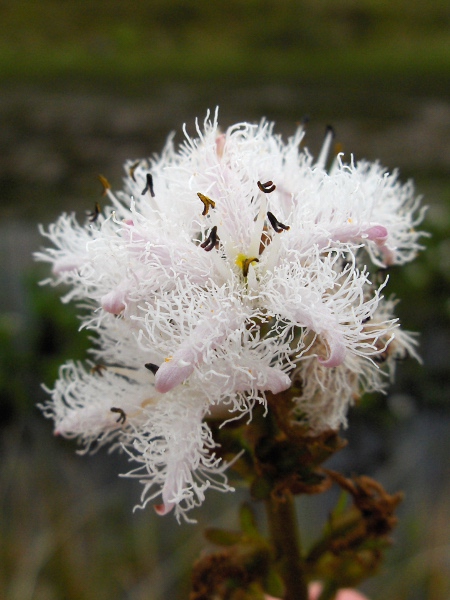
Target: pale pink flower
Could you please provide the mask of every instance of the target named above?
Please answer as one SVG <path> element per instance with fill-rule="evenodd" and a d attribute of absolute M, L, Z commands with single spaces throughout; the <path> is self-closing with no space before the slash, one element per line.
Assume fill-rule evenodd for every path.
<path fill-rule="evenodd" d="M 230 419 L 248 415 L 255 403 L 265 403 L 265 392 L 278 393 L 290 388 L 293 378 L 302 382 L 302 396 L 296 399 L 299 417 L 309 424 L 312 433 L 345 425 L 348 406 L 366 390 L 383 390 L 398 357 L 414 353 L 415 339 L 401 330 L 393 314 L 394 302 L 384 299 L 376 270 L 413 259 L 419 248 L 417 226 L 422 217 L 411 183 L 400 185 L 396 174 L 388 174 L 380 165 L 364 162 L 346 164 L 340 155 L 328 166 L 332 132 L 328 132 L 317 162 L 300 144 L 304 134 L 301 128 L 286 142 L 273 133 L 273 124 L 263 121 L 258 125 L 239 123 L 220 133 L 216 116 L 207 118 L 202 129 L 197 123 L 197 138 L 187 136 L 178 150 L 170 138 L 160 158 L 127 162 L 123 192 L 108 192 L 109 203 L 96 218 L 79 225 L 74 216 L 63 215 L 43 233 L 54 245 L 36 254 L 38 259 L 52 264 L 53 277 L 46 282 L 69 286 L 63 301 L 75 300 L 83 307 L 82 326 L 96 332 L 95 362 L 88 368 L 70 363 L 65 365 L 43 411 L 54 420 L 57 434 L 78 438 L 89 448 L 93 442 L 120 444 L 139 465 L 132 473 L 144 483 L 143 504 L 154 500 L 160 515 L 174 508 L 178 517 L 201 502 L 208 486 L 228 491 L 223 464 L 213 456 L 214 443 L 205 418 L 212 412 L 226 414 Z M 96 363 L 108 366 L 104 369 L 95 368 Z"/>

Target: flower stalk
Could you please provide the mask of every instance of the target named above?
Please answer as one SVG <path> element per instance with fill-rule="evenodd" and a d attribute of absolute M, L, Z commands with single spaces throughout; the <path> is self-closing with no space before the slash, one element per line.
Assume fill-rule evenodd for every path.
<path fill-rule="evenodd" d="M 285 586 L 285 600 L 308 600 L 308 590 L 304 564 L 301 554 L 301 550 L 294 498 L 290 492 L 285 492 L 282 496 L 276 496 L 271 493 L 265 503 L 272 547 L 275 553 L 275 560 Z"/>

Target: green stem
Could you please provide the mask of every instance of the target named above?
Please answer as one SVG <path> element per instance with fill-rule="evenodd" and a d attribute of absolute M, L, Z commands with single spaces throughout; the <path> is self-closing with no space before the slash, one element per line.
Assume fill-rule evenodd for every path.
<path fill-rule="evenodd" d="M 308 600 L 308 592 L 304 564 L 301 554 L 294 500 L 291 492 L 285 492 L 283 496 L 274 498 L 270 496 L 266 503 L 267 514 L 271 539 L 280 573 L 285 586 L 285 600 Z"/>

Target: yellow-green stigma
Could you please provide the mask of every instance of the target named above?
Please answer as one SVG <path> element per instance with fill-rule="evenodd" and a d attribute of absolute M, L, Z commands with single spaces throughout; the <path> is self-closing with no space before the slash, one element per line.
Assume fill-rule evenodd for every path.
<path fill-rule="evenodd" d="M 247 277 L 250 264 L 253 262 L 259 262 L 259 259 L 256 257 L 250 257 L 250 258 L 241 253 L 237 256 L 235 263 L 240 269 L 242 269 L 244 277 Z"/>

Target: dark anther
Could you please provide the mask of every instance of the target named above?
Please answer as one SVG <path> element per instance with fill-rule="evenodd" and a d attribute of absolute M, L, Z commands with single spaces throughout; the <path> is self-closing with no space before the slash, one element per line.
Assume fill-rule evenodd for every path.
<path fill-rule="evenodd" d="M 311 119 L 309 114 L 304 114 L 299 121 L 296 121 L 296 126 L 299 127 L 303 128 L 307 126 Z"/>
<path fill-rule="evenodd" d="M 147 369 L 153 373 L 155 376 L 159 368 L 158 366 L 152 363 L 147 363 L 144 365 L 146 369 Z"/>
<path fill-rule="evenodd" d="M 126 420 L 126 414 L 124 410 L 120 408 L 114 407 L 113 406 L 110 410 L 111 412 L 118 413 L 119 416 L 118 417 L 116 421 L 118 423 L 124 424 Z"/>
<path fill-rule="evenodd" d="M 248 258 L 244 260 L 243 265 L 243 273 L 244 277 L 247 277 L 249 269 L 250 264 L 253 262 L 259 262 L 259 259 L 257 258 Z"/>
<path fill-rule="evenodd" d="M 260 181 L 257 182 L 258 188 L 264 193 L 269 193 L 273 192 L 276 188 L 276 185 L 270 180 L 265 183 L 261 183 Z"/>
<path fill-rule="evenodd" d="M 102 194 L 104 196 L 106 196 L 108 190 L 111 189 L 111 186 L 109 182 L 103 175 L 99 174 L 98 177 L 98 178 L 101 183 L 103 187 Z"/>
<path fill-rule="evenodd" d="M 289 226 L 285 225 L 277 220 L 275 216 L 271 212 L 267 212 L 267 216 L 271 225 L 275 231 L 275 232 L 279 233 L 283 231 L 284 230 L 289 230 L 290 228 Z"/>
<path fill-rule="evenodd" d="M 382 364 L 386 362 L 388 358 L 388 351 L 387 349 L 378 354 L 373 356 L 373 361 L 379 364 Z"/>
<path fill-rule="evenodd" d="M 140 164 L 140 160 L 137 160 L 136 162 L 132 164 L 129 168 L 129 174 L 132 179 L 136 182 L 136 180 L 134 176 L 134 173 L 136 169 L 139 165 Z"/>
<path fill-rule="evenodd" d="M 107 369 L 106 365 L 98 364 L 91 368 L 91 374 L 97 374 L 101 376 L 103 376 L 103 371 Z"/>
<path fill-rule="evenodd" d="M 90 212 L 88 216 L 89 216 L 89 220 L 90 222 L 94 222 L 97 221 L 99 214 L 100 216 L 100 210 L 101 212 L 100 206 L 98 202 L 95 203 L 94 211 Z"/>
<path fill-rule="evenodd" d="M 201 215 L 205 216 L 207 215 L 209 211 L 209 207 L 214 208 L 215 208 L 215 202 L 211 199 L 205 195 L 199 192 L 198 191 L 197 195 L 204 205 L 204 208 Z"/>
<path fill-rule="evenodd" d="M 333 138 L 335 137 L 335 131 L 333 126 L 329 125 L 327 125 L 326 128 L 326 136 L 329 133 L 331 133 Z"/>
<path fill-rule="evenodd" d="M 217 235 L 217 226 L 214 226 L 211 230 L 206 240 L 199 245 L 204 249 L 209 252 L 210 251 L 215 247 L 218 240 Z"/>
<path fill-rule="evenodd" d="M 152 176 L 149 172 L 146 176 L 146 185 L 142 192 L 141 191 L 141 195 L 144 195 L 148 190 L 150 193 L 151 197 L 155 197 L 155 195 L 153 185 L 153 178 Z"/>

